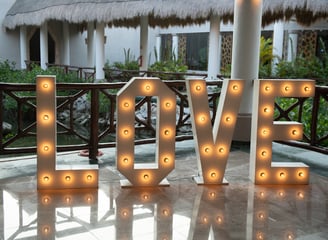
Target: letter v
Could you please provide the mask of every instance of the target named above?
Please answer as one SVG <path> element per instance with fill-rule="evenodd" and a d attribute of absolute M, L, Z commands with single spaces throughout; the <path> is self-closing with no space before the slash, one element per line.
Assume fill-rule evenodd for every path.
<path fill-rule="evenodd" d="M 192 126 L 194 134 L 195 146 L 198 164 L 199 176 L 195 177 L 195 181 L 199 184 L 225 184 L 227 183 L 224 178 L 224 174 L 226 166 L 238 113 L 244 86 L 244 80 L 224 80 L 214 123 L 213 128 L 211 122 L 211 118 L 208 100 L 208 95 L 205 80 L 192 79 L 188 79 L 186 83 L 190 109 L 192 118 Z"/>

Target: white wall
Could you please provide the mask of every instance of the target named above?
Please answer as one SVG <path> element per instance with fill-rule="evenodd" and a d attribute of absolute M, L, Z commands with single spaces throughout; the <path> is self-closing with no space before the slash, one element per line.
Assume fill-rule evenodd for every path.
<path fill-rule="evenodd" d="M 0 61 L 7 60 L 7 59 L 12 62 L 13 60 L 16 64 L 16 68 L 20 68 L 21 65 L 20 60 L 20 52 L 19 45 L 20 47 L 19 38 L 19 29 L 15 30 L 7 30 L 6 32 L 2 25 L 3 20 L 7 12 L 14 2 L 16 0 L 1 0 L 0 15 L 0 22 L 1 26 L 0 33 Z"/>

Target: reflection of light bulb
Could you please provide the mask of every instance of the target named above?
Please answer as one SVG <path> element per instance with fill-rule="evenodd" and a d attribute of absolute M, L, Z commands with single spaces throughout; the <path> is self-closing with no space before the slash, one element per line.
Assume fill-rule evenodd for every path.
<path fill-rule="evenodd" d="M 258 215 L 259 219 L 264 219 L 265 216 L 264 213 L 260 212 Z"/>
<path fill-rule="evenodd" d="M 124 217 L 128 216 L 128 212 L 125 210 L 123 211 L 122 212 L 122 216 Z"/>
<path fill-rule="evenodd" d="M 203 217 L 203 223 L 207 223 L 208 222 L 208 218 L 206 217 L 207 216 Z"/>
<path fill-rule="evenodd" d="M 43 232 L 44 234 L 48 234 L 50 232 L 50 228 L 47 226 L 43 228 Z"/>
<path fill-rule="evenodd" d="M 44 197 L 42 201 L 44 204 L 48 204 L 50 201 L 51 200 L 47 197 Z"/>
<path fill-rule="evenodd" d="M 216 195 L 216 193 L 214 192 L 210 192 L 209 194 L 210 198 L 214 198 Z"/>
<path fill-rule="evenodd" d="M 66 197 L 65 200 L 66 203 L 70 203 L 71 202 L 71 198 L 70 197 Z"/>
<path fill-rule="evenodd" d="M 148 200 L 149 199 L 149 195 L 145 194 L 144 193 L 143 198 L 144 200 Z"/>
<path fill-rule="evenodd" d="M 304 194 L 302 192 L 298 192 L 297 194 L 298 198 L 303 199 L 304 198 Z"/>
<path fill-rule="evenodd" d="M 169 211 L 166 209 L 165 208 L 162 212 L 164 216 L 168 216 L 169 215 Z"/>
<path fill-rule="evenodd" d="M 264 197 L 265 196 L 264 192 L 261 192 L 259 193 L 260 197 Z"/>
<path fill-rule="evenodd" d="M 217 218 L 216 219 L 219 224 L 222 223 L 223 220 L 221 216 L 217 216 Z"/>

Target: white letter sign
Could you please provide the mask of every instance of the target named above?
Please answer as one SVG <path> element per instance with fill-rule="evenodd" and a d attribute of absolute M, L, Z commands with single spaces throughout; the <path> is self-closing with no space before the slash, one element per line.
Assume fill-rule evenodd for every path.
<path fill-rule="evenodd" d="M 303 124 L 296 122 L 273 122 L 274 110 L 274 103 L 275 97 L 308 97 L 313 96 L 315 87 L 314 81 L 308 80 L 255 80 L 254 84 L 253 103 L 253 114 L 251 140 L 250 163 L 250 178 L 256 184 L 308 184 L 309 180 L 309 171 L 308 166 L 302 163 L 271 163 L 272 157 L 272 140 L 297 140 L 302 139 L 303 129 Z"/>
<path fill-rule="evenodd" d="M 194 136 L 196 147 L 196 151 L 200 176 L 195 178 L 195 181 L 199 184 L 218 184 L 227 183 L 224 179 L 224 174 L 230 150 L 231 142 L 236 122 L 242 95 L 244 84 L 244 80 L 224 80 L 222 88 L 216 117 L 213 128 L 212 128 L 206 83 L 205 80 L 199 80 L 191 79 L 186 81 L 189 102 Z"/>
<path fill-rule="evenodd" d="M 116 157 L 117 169 L 128 179 L 120 181 L 122 186 L 146 186 L 167 185 L 168 183 L 164 178 L 174 169 L 175 163 L 175 137 L 176 127 L 175 123 L 176 119 L 176 95 L 158 78 L 133 78 L 117 93 L 117 148 Z M 134 125 L 135 119 L 135 98 L 139 96 L 158 96 L 157 107 L 156 132 L 156 150 L 155 163 L 134 164 L 134 145 L 135 129 Z"/>
<path fill-rule="evenodd" d="M 38 189 L 53 189 L 76 188 L 93 188 L 98 187 L 98 166 L 93 165 L 81 166 L 58 166 L 56 170 L 56 133 L 57 135 L 56 126 L 56 93 L 55 76 L 38 76 L 36 80 L 37 100 L 37 181 Z"/>

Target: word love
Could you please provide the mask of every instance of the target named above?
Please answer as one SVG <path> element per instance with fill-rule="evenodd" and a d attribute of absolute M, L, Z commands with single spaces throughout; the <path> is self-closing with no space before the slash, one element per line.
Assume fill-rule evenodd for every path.
<path fill-rule="evenodd" d="M 176 99 L 175 94 L 159 78 L 133 78 L 117 93 L 117 106 L 116 157 L 117 169 L 126 179 L 121 180 L 121 186 L 156 186 L 169 184 L 165 177 L 175 168 L 175 141 Z M 272 163 L 272 140 L 298 140 L 302 138 L 303 130 L 302 124 L 295 122 L 273 122 L 274 106 L 275 97 L 309 97 L 314 95 L 315 83 L 311 80 L 254 80 L 250 159 L 250 178 L 256 184 L 308 184 L 309 178 L 309 171 L 308 166 L 302 163 Z M 205 80 L 189 79 L 186 83 L 188 98 L 190 107 L 194 139 L 199 171 L 199 176 L 194 179 L 199 184 L 225 184 L 224 175 L 229 155 L 233 133 L 236 123 L 244 87 L 244 80 L 224 80 L 213 126 L 211 122 L 211 115 L 208 103 L 208 94 Z M 64 167 L 56 166 L 56 89 L 54 76 L 37 76 L 37 83 L 37 161 L 38 189 L 71 188 L 93 188 L 98 187 L 98 166 L 76 166 Z M 155 162 L 147 164 L 134 164 L 134 140 L 135 98 L 139 96 L 152 96 L 157 97 L 156 148 Z"/>

